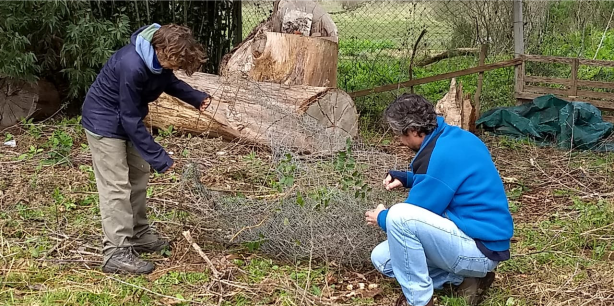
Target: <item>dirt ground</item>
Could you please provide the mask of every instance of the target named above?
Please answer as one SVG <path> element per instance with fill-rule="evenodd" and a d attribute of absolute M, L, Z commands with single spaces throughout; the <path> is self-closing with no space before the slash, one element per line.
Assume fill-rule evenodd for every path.
<path fill-rule="evenodd" d="M 153 226 L 164 236 L 172 240 L 173 252 L 148 257 L 156 264 L 156 271 L 146 276 L 106 275 L 100 271 L 101 231 L 97 197 L 90 156 L 83 132 L 73 118 L 44 125 L 22 125 L 3 132 L 5 140 L 16 140 L 17 147 L 1 146 L 0 151 L 0 303 L 8 305 L 177 305 L 391 305 L 401 292 L 395 280 L 385 279 L 371 267 L 354 271 L 333 262 L 307 261 L 295 262 L 280 260 L 244 245 L 214 242 L 208 238 L 215 229 L 208 224 L 207 209 L 194 201 L 194 191 L 185 189 L 182 174 L 187 164 L 197 164 L 202 171 L 200 181 L 209 191 L 230 197 L 240 194 L 246 198 L 276 198 L 284 195 L 273 184 L 277 167 L 274 155 L 265 149 L 213 139 L 160 134 L 159 140 L 180 164 L 176 173 L 152 174 L 148 195 L 149 212 Z M 482 135 L 504 180 L 515 224 L 512 259 L 499 265 L 496 281 L 482 305 L 614 305 L 614 173 L 613 154 L 564 151 L 500 137 Z M 374 189 L 380 188 L 382 175 L 391 164 L 409 163 L 412 153 L 394 143 L 377 140 L 363 142 L 355 163 L 365 165 L 364 180 Z M 212 263 L 213 267 L 184 239 L 183 231 L 188 231 Z M 440 305 L 464 305 L 462 301 L 443 292 L 437 292 Z M 401 199 L 408 191 L 398 191 Z"/>

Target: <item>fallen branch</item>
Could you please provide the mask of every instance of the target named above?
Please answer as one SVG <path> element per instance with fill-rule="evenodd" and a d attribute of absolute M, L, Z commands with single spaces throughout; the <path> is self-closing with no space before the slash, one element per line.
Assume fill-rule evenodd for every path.
<path fill-rule="evenodd" d="M 230 240 L 231 243 L 239 234 L 245 230 L 251 229 L 259 227 L 263 224 L 266 219 L 267 221 L 268 216 L 264 218 L 263 218 L 261 222 L 256 225 L 248 226 L 244 227 L 235 234 L 233 236 Z"/>
<path fill-rule="evenodd" d="M 186 239 L 202 258 L 206 261 L 210 268 L 212 272 L 215 279 L 219 280 L 220 273 L 217 270 L 211 261 L 206 254 L 205 254 L 197 243 L 195 243 L 189 232 L 190 231 L 185 231 L 184 230 L 183 235 Z"/>
<path fill-rule="evenodd" d="M 435 63 L 444 59 L 465 55 L 472 54 L 479 54 L 480 50 L 476 48 L 459 48 L 457 49 L 448 50 L 434 56 L 425 58 L 418 62 L 413 66 L 418 67 L 423 67 Z"/>
<path fill-rule="evenodd" d="M 416 41 L 413 48 L 409 67 L 409 80 L 413 80 L 413 73 L 414 61 L 417 50 L 419 43 L 423 37 L 427 32 L 427 30 L 423 29 Z M 414 89 L 412 85 L 410 88 L 411 89 L 411 93 L 414 93 Z"/>

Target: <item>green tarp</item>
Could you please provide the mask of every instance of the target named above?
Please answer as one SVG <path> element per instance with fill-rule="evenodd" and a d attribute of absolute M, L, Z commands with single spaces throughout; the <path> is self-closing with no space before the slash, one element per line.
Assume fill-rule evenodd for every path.
<path fill-rule="evenodd" d="M 614 151 L 614 143 L 609 142 L 605 139 L 613 132 L 613 124 L 602 120 L 601 111 L 591 104 L 583 102 L 569 102 L 558 98 L 552 95 L 547 95 L 536 98 L 532 102 L 512 107 L 504 107 L 492 109 L 484 113 L 476 122 L 476 126 L 499 135 L 505 135 L 517 138 L 529 138 L 541 145 L 554 145 L 561 149 L 571 149 L 605 151 Z"/>

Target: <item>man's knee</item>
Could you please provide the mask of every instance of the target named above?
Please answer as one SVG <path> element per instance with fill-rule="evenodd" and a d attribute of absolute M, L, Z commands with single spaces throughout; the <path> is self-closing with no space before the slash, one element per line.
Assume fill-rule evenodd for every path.
<path fill-rule="evenodd" d="M 386 220 L 386 226 L 388 230 L 393 229 L 404 228 L 411 227 L 412 221 L 416 221 L 421 215 L 420 210 L 424 210 L 417 206 L 411 204 L 405 203 L 401 203 L 393 206 L 389 209 Z"/>
<path fill-rule="evenodd" d="M 390 253 L 387 240 L 378 245 L 372 250 L 371 255 L 371 260 L 375 268 L 382 273 L 386 274 L 385 267 L 390 260 Z"/>

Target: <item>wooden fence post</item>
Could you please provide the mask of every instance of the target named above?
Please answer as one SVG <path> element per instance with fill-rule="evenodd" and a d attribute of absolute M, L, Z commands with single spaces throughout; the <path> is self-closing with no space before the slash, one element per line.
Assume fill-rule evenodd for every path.
<path fill-rule="evenodd" d="M 572 63 L 571 72 L 572 83 L 571 84 L 569 96 L 575 98 L 578 96 L 578 76 L 579 64 L 579 60 L 578 58 L 574 58 Z"/>
<path fill-rule="evenodd" d="M 514 19 L 513 22 L 514 44 L 514 48 L 515 58 L 519 58 L 525 53 L 524 46 L 524 37 L 523 14 L 523 9 L 522 0 L 514 0 L 513 7 L 513 15 Z M 522 76 L 524 73 L 524 61 L 522 66 L 515 66 L 515 92 L 520 94 L 523 90 L 522 87 L 524 83 Z M 520 104 L 520 100 L 517 100 L 517 104 Z"/>
<path fill-rule="evenodd" d="M 480 116 L 481 105 L 480 98 L 481 93 L 483 84 L 484 72 L 480 72 L 478 76 L 477 88 L 476 89 L 475 96 L 474 101 L 475 99 L 475 108 L 476 116 Z M 481 46 L 479 58 L 479 67 L 483 66 L 485 63 L 485 58 L 487 53 L 488 47 L 488 45 L 484 44 L 481 45 Z"/>

